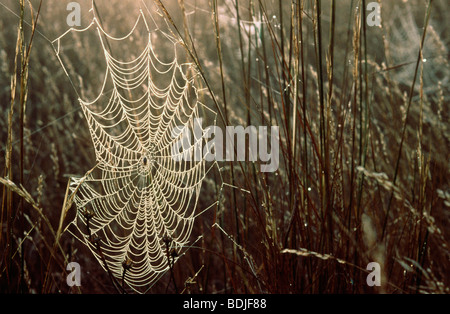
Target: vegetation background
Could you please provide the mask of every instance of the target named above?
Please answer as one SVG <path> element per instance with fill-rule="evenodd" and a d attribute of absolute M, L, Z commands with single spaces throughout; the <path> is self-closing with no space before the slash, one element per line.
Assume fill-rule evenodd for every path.
<path fill-rule="evenodd" d="M 186 57 L 200 69 L 205 102 L 224 113 L 219 125 L 279 125 L 281 130 L 280 169 L 275 173 L 261 173 L 254 163 L 223 163 L 224 186 L 213 172 L 203 185 L 199 208 L 204 208 L 218 199 L 218 204 L 197 219 L 192 238 L 203 237 L 173 266 L 174 284 L 168 273 L 146 292 L 155 293 L 449 293 L 449 212 L 450 202 L 449 169 L 449 9 L 446 0 L 377 1 L 381 7 L 381 27 L 369 27 L 366 22 L 368 1 L 183 0 L 175 1 L 144 1 L 96 0 L 96 9 L 106 30 L 116 36 L 128 34 L 142 8 L 146 16 L 151 11 L 159 27 L 180 37 L 186 48 Z M 96 96 L 103 80 L 104 58 L 95 41 L 95 33 L 81 33 L 64 42 L 65 64 L 72 81 L 64 74 L 51 42 L 67 30 L 67 1 L 48 0 L 41 2 L 0 0 L 0 129 L 1 151 L 0 291 L 4 293 L 117 293 L 107 273 L 84 246 L 63 230 L 75 215 L 75 205 L 65 211 L 67 182 L 72 175 L 82 175 L 95 164 L 95 155 L 87 125 L 77 101 L 78 92 L 89 100 Z M 82 266 L 82 286 L 72 288 L 66 285 L 67 265 L 72 260 Z M 369 287 L 366 283 L 368 262 L 379 262 L 382 272 L 381 287 Z M 135 36 L 135 43 L 117 46 L 125 58 L 138 52 L 143 34 Z M 81 3 L 83 26 L 92 20 L 91 1 Z M 161 40 L 156 47 L 161 54 L 172 47 Z"/>

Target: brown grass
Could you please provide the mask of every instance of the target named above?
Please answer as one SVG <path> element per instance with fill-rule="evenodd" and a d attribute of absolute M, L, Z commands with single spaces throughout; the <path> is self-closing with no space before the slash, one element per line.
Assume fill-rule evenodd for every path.
<path fill-rule="evenodd" d="M 280 125 L 280 169 L 275 173 L 260 173 L 258 166 L 250 162 L 221 164 L 221 173 L 212 172 L 202 187 L 199 210 L 218 200 L 217 204 L 197 218 L 192 238 L 201 237 L 161 280 L 147 292 L 196 293 L 449 293 L 449 193 L 448 64 L 449 34 L 444 25 L 449 18 L 446 1 L 415 0 L 394 4 L 382 2 L 382 27 L 368 27 L 365 22 L 367 1 L 215 1 L 161 1 L 153 5 L 161 10 L 155 17 L 161 28 L 181 38 L 183 57 L 197 64 L 204 92 L 202 100 L 219 113 L 218 125 Z M 0 99 L 4 107 L 0 132 L 3 145 L 0 161 L 3 166 L 0 247 L 0 291 L 40 293 L 106 293 L 117 292 L 108 276 L 88 250 L 63 230 L 76 213 L 67 184 L 70 176 L 83 174 L 95 165 L 95 156 L 88 129 L 77 102 L 78 97 L 94 98 L 102 81 L 103 59 L 93 43 L 92 34 L 77 35 L 64 43 L 69 48 L 65 62 L 71 82 L 65 74 L 49 42 L 66 31 L 66 1 L 44 1 L 37 19 L 39 1 L 31 1 L 32 7 L 2 0 L 0 44 Z M 106 29 L 115 34 L 126 34 L 138 15 L 139 1 L 96 1 Z M 72 260 L 82 265 L 82 286 L 74 290 L 66 285 L 66 264 Z M 379 262 L 382 272 L 382 287 L 369 287 L 366 283 L 368 262 Z M 402 27 L 393 16 L 404 16 L 405 25 L 420 35 L 402 41 L 393 35 Z M 135 53 L 133 46 L 121 46 L 124 56 Z M 89 13 L 83 10 L 83 23 L 89 22 Z M 159 50 L 163 53 L 166 46 L 162 40 Z M 84 10 L 90 5 L 80 1 Z M 398 61 L 400 55 L 410 57 Z"/>

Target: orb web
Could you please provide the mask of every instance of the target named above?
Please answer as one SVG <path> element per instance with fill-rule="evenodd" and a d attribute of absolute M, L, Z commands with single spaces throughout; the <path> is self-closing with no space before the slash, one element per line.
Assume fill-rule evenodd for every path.
<path fill-rule="evenodd" d="M 179 141 L 182 134 L 172 131 L 184 127 L 192 128 L 199 117 L 199 107 L 203 105 L 199 100 L 195 80 L 195 67 L 189 63 L 178 63 L 174 41 L 175 58 L 169 62 L 161 61 L 155 52 L 150 30 L 146 46 L 137 57 L 126 60 L 115 57 L 108 48 L 107 40 L 120 41 L 130 37 L 141 18 L 148 25 L 142 12 L 133 30 L 126 37 L 114 38 L 105 32 L 95 17 L 87 29 L 96 26 L 106 63 L 106 69 L 101 94 L 92 101 L 79 100 L 92 139 L 97 163 L 94 170 L 81 177 L 72 177 L 70 187 L 77 209 L 77 215 L 72 224 L 82 236 L 78 237 L 92 252 L 101 265 L 136 291 L 142 292 L 165 273 L 169 268 L 167 252 L 173 250 L 181 251 L 187 246 L 193 227 L 201 186 L 207 172 L 204 160 L 190 161 L 174 158 L 172 148 L 174 144 Z M 182 147 L 188 150 L 201 143 L 202 138 L 195 138 L 190 147 Z M 61 35 L 56 41 L 58 58 Z M 131 267 L 124 272 L 124 263 L 131 263 Z"/>

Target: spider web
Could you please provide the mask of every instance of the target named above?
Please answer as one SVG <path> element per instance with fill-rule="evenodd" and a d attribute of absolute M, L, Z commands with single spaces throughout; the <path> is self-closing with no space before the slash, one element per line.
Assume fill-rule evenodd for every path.
<path fill-rule="evenodd" d="M 90 249 L 99 263 L 115 277 L 122 280 L 135 291 L 143 292 L 169 270 L 168 251 L 184 252 L 188 246 L 195 218 L 215 204 L 208 207 L 200 213 L 196 213 L 203 180 L 211 168 L 206 168 L 204 159 L 197 161 L 174 160 L 172 146 L 182 138 L 182 127 L 194 128 L 200 114 L 201 108 L 209 109 L 199 101 L 195 80 L 195 67 L 189 63 L 178 63 L 175 48 L 177 42 L 173 41 L 175 56 L 171 62 L 164 62 L 158 58 L 153 48 L 152 37 L 145 17 L 142 11 L 129 35 L 121 38 L 112 37 L 104 30 L 96 17 L 88 27 L 82 30 L 72 29 L 68 31 L 83 32 L 95 25 L 102 46 L 106 64 L 106 71 L 101 92 L 92 102 L 78 99 L 88 125 L 97 161 L 96 166 L 84 176 L 71 178 L 70 191 L 75 194 L 74 200 L 78 213 L 72 224 L 81 235 L 79 239 Z M 108 47 L 108 40 L 119 42 L 132 35 L 141 18 L 145 23 L 148 33 L 147 45 L 137 57 L 124 61 L 114 57 Z M 204 139 L 194 133 L 194 140 L 189 147 L 184 146 L 179 155 L 192 151 L 195 146 L 203 144 Z M 67 32 L 53 42 L 57 44 L 56 53 L 59 59 L 60 40 Z M 173 258 L 174 263 L 182 254 Z"/>
<path fill-rule="evenodd" d="M 394 8 L 395 15 L 390 19 L 386 19 L 386 23 L 388 30 L 387 36 L 389 43 L 394 64 L 398 64 L 408 63 L 393 73 L 396 80 L 401 83 L 408 85 L 414 75 L 416 59 L 417 59 L 418 45 L 421 41 L 422 31 L 415 20 L 411 5 L 407 6 L 396 5 Z M 445 41 L 445 37 L 441 33 L 443 28 L 431 18 L 430 24 L 428 27 L 422 52 L 424 71 L 424 89 L 427 94 L 435 94 L 438 90 L 438 83 L 445 87 L 449 84 L 450 70 L 448 63 L 448 42 Z"/>

